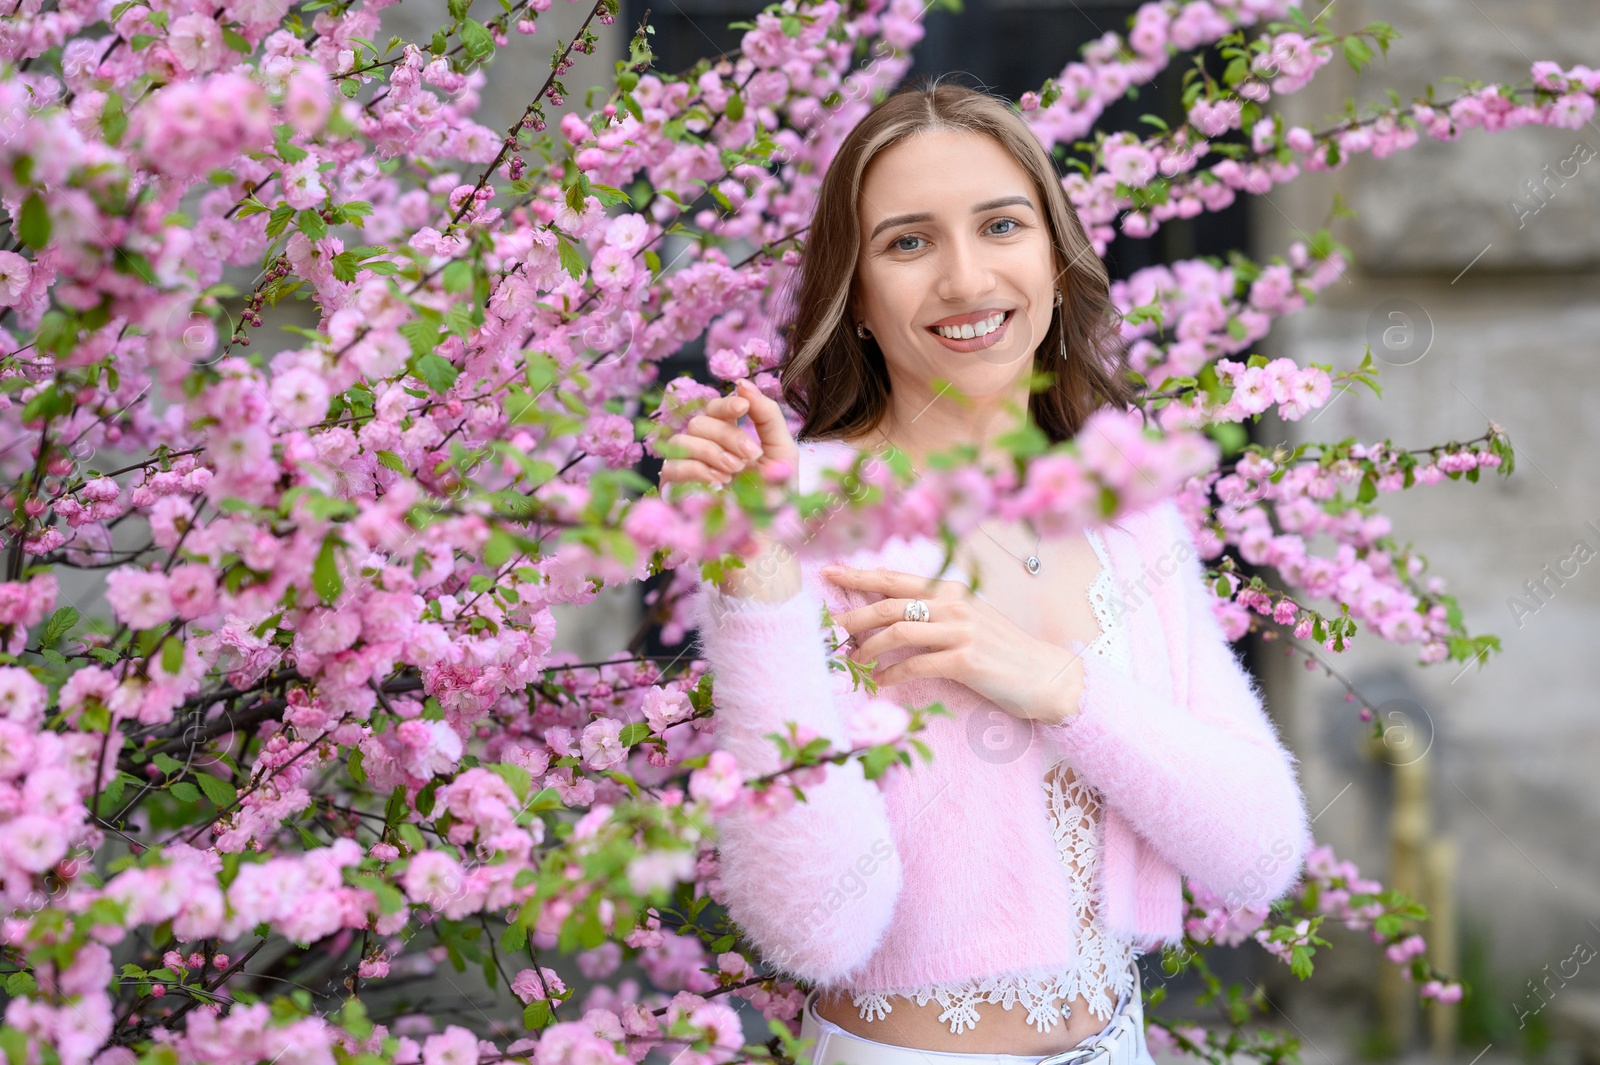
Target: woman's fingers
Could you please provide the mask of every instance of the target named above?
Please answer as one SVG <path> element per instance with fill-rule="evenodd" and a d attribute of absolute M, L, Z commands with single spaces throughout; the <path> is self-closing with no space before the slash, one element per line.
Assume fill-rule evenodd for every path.
<path fill-rule="evenodd" d="M 708 401 L 704 409 L 704 413 L 734 424 L 748 412 L 748 401 L 736 393 L 725 396 L 719 396 Z"/>
<path fill-rule="evenodd" d="M 669 459 L 664 461 L 660 480 L 661 484 L 700 482 L 724 487 L 732 480 L 732 475 L 719 467 L 715 467 L 696 459 Z"/>
<path fill-rule="evenodd" d="M 871 661 L 898 647 L 913 647 L 925 652 L 950 649 L 956 646 L 960 635 L 951 626 L 938 626 L 928 622 L 905 622 L 902 616 L 898 616 L 867 639 L 857 644 L 848 656 L 853 660 L 860 662 Z"/>
<path fill-rule="evenodd" d="M 699 437 L 715 443 L 729 454 L 741 460 L 741 469 L 744 462 L 753 461 L 761 456 L 761 446 L 735 423 L 716 416 L 702 413 L 690 418 L 685 432 L 692 437 Z"/>
<path fill-rule="evenodd" d="M 677 438 L 686 452 L 685 458 L 697 460 L 708 467 L 718 469 L 727 474 L 735 474 L 745 468 L 749 460 L 730 453 L 720 442 L 695 435 L 683 434 Z"/>
<path fill-rule="evenodd" d="M 940 578 L 930 578 L 914 574 L 882 568 L 868 569 L 832 565 L 821 568 L 821 576 L 840 586 L 907 600 L 914 598 L 931 599 L 937 596 L 948 598 L 963 598 L 971 593 L 970 587 L 957 581 Z"/>
<path fill-rule="evenodd" d="M 956 621 L 965 618 L 960 604 L 949 600 L 937 600 L 932 593 L 925 592 L 920 595 L 913 593 L 888 597 L 855 609 L 834 614 L 834 622 L 853 635 L 869 630 L 886 628 L 905 620 L 905 609 L 913 599 L 920 598 L 930 609 L 930 622 L 908 622 L 908 624 L 930 624 L 936 617 L 943 621 Z"/>
<path fill-rule="evenodd" d="M 755 427 L 766 456 L 791 459 L 790 453 L 796 446 L 782 413 L 780 406 L 746 379 L 740 379 L 736 384 L 737 394 L 748 399 L 750 418 Z"/>

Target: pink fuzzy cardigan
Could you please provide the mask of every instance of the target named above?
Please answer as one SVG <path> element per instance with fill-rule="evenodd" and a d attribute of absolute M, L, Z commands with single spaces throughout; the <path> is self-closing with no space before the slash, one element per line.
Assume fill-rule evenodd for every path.
<path fill-rule="evenodd" d="M 940 701 L 953 712 L 917 734 L 934 754 L 868 782 L 857 760 L 827 767 L 824 782 L 804 788 L 807 799 L 772 817 L 737 808 L 718 817 L 720 900 L 776 972 L 824 989 L 882 990 L 1005 974 L 1043 975 L 1076 959 L 1067 878 L 1050 831 L 1043 778 L 1063 758 L 1103 797 L 1103 848 L 1095 899 L 1105 928 L 1147 950 L 1182 939 L 1181 874 L 1235 905 L 1271 903 L 1296 884 L 1311 839 L 1294 757 L 1280 742 L 1251 676 L 1242 668 L 1211 608 L 1193 538 L 1175 504 L 1167 500 L 1101 528 L 1134 667 L 1131 676 L 1088 654 L 1079 714 L 1059 726 L 1010 721 L 1020 754 L 997 756 L 983 733 L 1001 712 L 966 686 L 950 681 L 917 681 L 879 691 L 907 707 Z M 694 609 L 699 652 L 714 672 L 716 746 L 733 754 L 747 776 L 780 769 L 777 747 L 765 735 L 798 722 L 847 751 L 849 717 L 868 697 L 827 664 L 820 605 L 836 613 L 864 605 L 877 596 L 840 588 L 817 575 L 818 560 L 803 563 L 803 591 L 782 604 L 740 599 L 702 582 Z M 877 552 L 859 551 L 836 562 L 934 576 L 943 554 L 936 540 L 895 538 Z M 799 482 L 804 492 L 820 486 L 820 463 L 842 467 L 854 453 L 841 443 L 802 443 Z M 903 649 L 882 656 L 884 666 L 914 652 Z M 969 581 L 953 564 L 944 577 Z"/>

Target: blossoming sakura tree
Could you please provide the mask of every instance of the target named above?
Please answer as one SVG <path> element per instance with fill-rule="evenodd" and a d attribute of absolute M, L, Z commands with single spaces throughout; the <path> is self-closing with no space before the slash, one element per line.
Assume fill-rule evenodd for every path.
<path fill-rule="evenodd" d="M 1073 444 L 1017 443 L 1018 474 L 972 500 L 971 478 L 936 469 L 914 486 L 875 463 L 771 510 L 751 473 L 729 489 L 665 499 L 633 468 L 719 390 L 656 373 L 662 359 L 703 337 L 711 375 L 776 391 L 780 286 L 798 257 L 816 185 L 842 135 L 906 72 L 922 8 L 909 0 L 782 0 L 757 16 L 736 51 L 676 72 L 654 67 L 648 26 L 615 26 L 616 0 L 598 0 L 510 131 L 474 121 L 489 62 L 530 62 L 545 49 L 526 38 L 551 0 L 451 0 L 431 40 L 379 42 L 380 0 L 16 0 L 0 25 L 0 456 L 6 481 L 0 590 L 0 933 L 8 998 L 0 1040 L 10 1062 L 638 1062 L 654 1047 L 689 1065 L 791 1053 L 801 990 L 771 977 L 716 902 L 715 816 L 736 803 L 788 803 L 829 761 L 910 762 L 913 734 L 838 752 L 794 736 L 789 768 L 771 780 L 743 780 L 711 740 L 714 680 L 699 662 L 622 651 L 600 663 L 552 652 L 556 604 L 589 605 L 602 589 L 667 574 L 648 604 L 669 643 L 683 640 L 685 593 L 741 550 L 756 523 L 810 520 L 804 551 L 875 546 L 896 531 L 955 536 L 997 511 L 1064 532 L 1175 492 L 1196 533 L 1229 635 L 1262 629 L 1291 646 L 1342 651 L 1357 632 L 1416 647 L 1419 664 L 1470 660 L 1490 650 L 1419 556 L 1391 539 L 1381 496 L 1513 466 L 1502 430 L 1415 451 L 1355 440 L 1272 449 L 1235 443 L 1245 419 L 1302 417 L 1340 389 L 1377 385 L 1371 361 L 1348 373 L 1250 353 L 1275 319 L 1311 302 L 1347 263 L 1326 231 L 1265 260 L 1190 260 L 1142 270 L 1114 288 L 1142 391 L 1135 409 L 1101 412 Z M 1269 106 L 1340 56 L 1360 70 L 1393 35 L 1384 24 L 1336 35 L 1289 0 L 1152 0 L 1018 105 L 1042 141 L 1072 160 L 1063 183 L 1099 249 L 1352 158 L 1532 123 L 1577 128 L 1592 116 L 1600 72 L 1535 62 L 1526 81 L 1351 108 L 1323 128 L 1286 127 Z M 1187 942 L 1164 957 L 1227 998 L 1207 953 L 1252 939 L 1307 977 L 1326 921 L 1365 931 L 1432 997 L 1451 1001 L 1463 988 L 1423 959 L 1420 908 L 1318 847 L 1295 896 L 1274 908 L 1190 891 Z M 522 1023 L 482 1028 L 470 1011 L 418 1033 L 367 1007 L 386 980 L 442 962 L 477 967 Z M 1104 107 L 1195 49 L 1220 48 L 1225 74 L 1186 73 L 1183 124 L 1108 135 L 1093 128 Z M 1166 1021 L 1152 1008 L 1150 1040 L 1215 1062 L 1240 1049 L 1293 1058 L 1293 1037 L 1223 1008 L 1208 1026 Z M 746 1046 L 733 995 L 767 1016 L 774 1041 Z M 614 70 L 592 58 L 602 33 L 624 37 Z M 908 528 L 912 515 L 958 512 L 962 527 Z M 602 85 L 556 123 L 576 78 Z M 320 973 L 298 989 L 263 972 Z M 1275 575 L 1243 577 L 1234 557 Z"/>

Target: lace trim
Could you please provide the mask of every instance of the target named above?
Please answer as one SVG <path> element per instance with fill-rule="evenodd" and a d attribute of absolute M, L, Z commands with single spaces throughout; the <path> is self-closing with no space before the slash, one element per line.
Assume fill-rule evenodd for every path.
<path fill-rule="evenodd" d="M 1090 1013 L 1108 1020 L 1122 994 L 1132 989 L 1134 980 L 1131 967 L 1135 954 L 1132 944 L 1108 933 L 1098 917 L 1093 889 L 1101 877 L 1102 819 L 1103 805 L 1099 791 L 1076 776 L 1069 767 L 1059 764 L 1044 783 L 1059 856 L 1070 872 L 1069 884 L 1074 912 L 1079 924 L 1078 958 L 1066 981 L 1064 995 L 1070 999 L 1081 995 L 1087 1000 Z"/>
<path fill-rule="evenodd" d="M 1008 1011 L 1020 1002 L 1026 1010 L 1028 1023 L 1041 1032 L 1051 1031 L 1063 1018 L 1062 1004 L 1083 996 L 1092 1015 L 1107 1021 L 1121 998 L 1133 991 L 1133 962 L 1140 952 L 1130 942 L 1108 934 L 1095 911 L 1094 887 L 1098 880 L 1102 842 L 1101 799 L 1098 791 L 1080 779 L 1063 760 L 1051 767 L 1044 781 L 1052 831 L 1059 858 L 1068 873 L 1069 896 L 1078 929 L 1078 957 L 1074 964 L 1049 969 L 1016 971 L 952 982 L 855 993 L 852 1000 L 863 1020 L 882 1020 L 892 1011 L 891 998 L 904 997 L 923 1007 L 936 1000 L 943 1009 L 939 1017 L 956 1035 L 977 1025 L 979 1002 L 998 1004 Z M 1101 630 L 1085 651 L 1131 671 L 1131 659 L 1121 618 L 1113 611 L 1115 584 L 1109 556 L 1097 533 L 1089 529 L 1087 536 L 1102 566 L 1089 587 L 1089 600 Z"/>
<path fill-rule="evenodd" d="M 1115 608 L 1116 587 L 1109 556 L 1099 535 L 1093 530 L 1087 530 L 1087 536 L 1102 566 L 1089 587 L 1089 601 L 1100 629 L 1099 633 L 1087 646 L 1087 651 L 1128 672 L 1132 673 L 1132 662 L 1122 618 Z"/>

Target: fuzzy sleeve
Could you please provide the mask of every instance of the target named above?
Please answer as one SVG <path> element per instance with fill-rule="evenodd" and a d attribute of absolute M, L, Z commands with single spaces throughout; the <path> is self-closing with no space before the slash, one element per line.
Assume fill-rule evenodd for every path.
<path fill-rule="evenodd" d="M 1167 635 L 1184 645 L 1166 649 L 1186 672 L 1187 706 L 1181 706 L 1096 656 L 1084 657 L 1085 680 L 1078 715 L 1045 729 L 1078 770 L 1176 868 L 1234 906 L 1271 904 L 1297 882 L 1311 840 L 1304 797 L 1296 775 L 1297 759 L 1285 748 L 1266 713 L 1258 685 L 1241 664 L 1213 611 L 1194 540 L 1177 508 L 1168 502 L 1155 526 L 1190 549 L 1173 576 L 1156 593 L 1175 597 L 1175 630 Z"/>
<path fill-rule="evenodd" d="M 721 891 L 728 913 L 760 950 L 764 960 L 789 978 L 826 988 L 845 985 L 845 977 L 870 959 L 889 924 L 903 877 L 882 791 L 865 777 L 858 759 L 826 765 L 822 782 L 803 787 L 805 798 L 778 814 L 755 811 L 741 804 L 717 817 Z M 828 666 L 821 622 L 822 600 L 809 584 L 789 600 L 774 604 L 724 594 L 711 582 L 701 582 L 698 615 L 700 652 L 713 673 L 716 746 L 733 754 L 747 778 L 773 773 L 783 766 L 770 733 L 787 733 L 785 722 L 796 722 L 829 739 L 836 750 L 849 750 L 844 702 Z"/>

